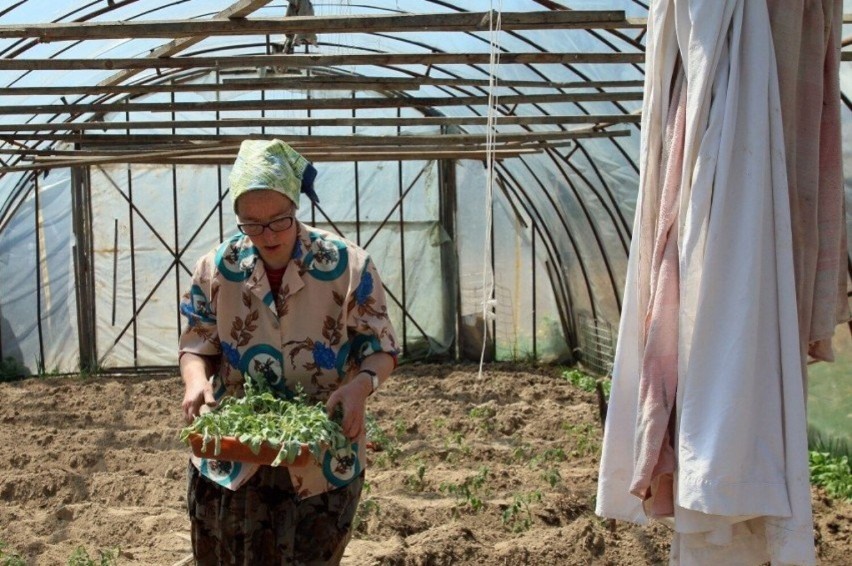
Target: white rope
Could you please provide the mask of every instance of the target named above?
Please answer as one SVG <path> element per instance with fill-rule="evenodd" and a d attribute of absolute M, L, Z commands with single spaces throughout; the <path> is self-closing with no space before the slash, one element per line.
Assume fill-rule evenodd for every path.
<path fill-rule="evenodd" d="M 483 329 L 482 348 L 477 379 L 481 379 L 490 324 L 495 318 L 497 302 L 493 297 L 495 284 L 493 272 L 490 265 L 492 230 L 492 213 L 494 170 L 494 157 L 498 96 L 496 92 L 497 80 L 496 76 L 500 61 L 499 36 L 501 28 L 502 0 L 499 0 L 496 13 L 493 0 L 489 14 L 489 36 L 490 41 L 489 74 L 485 149 L 486 153 L 486 181 L 485 204 L 486 213 L 485 224 L 485 240 L 483 248 L 483 273 L 482 287 L 483 291 L 482 310 Z"/>

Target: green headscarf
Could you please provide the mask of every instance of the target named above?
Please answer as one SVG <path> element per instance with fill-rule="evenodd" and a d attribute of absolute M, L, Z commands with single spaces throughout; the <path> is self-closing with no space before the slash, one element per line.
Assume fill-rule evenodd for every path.
<path fill-rule="evenodd" d="M 229 177 L 230 192 L 235 212 L 237 199 L 248 191 L 264 189 L 274 190 L 289 198 L 298 209 L 301 191 L 305 193 L 313 202 L 320 202 L 312 188 L 317 172 L 310 162 L 281 140 L 272 140 L 246 140 L 242 143 Z"/>

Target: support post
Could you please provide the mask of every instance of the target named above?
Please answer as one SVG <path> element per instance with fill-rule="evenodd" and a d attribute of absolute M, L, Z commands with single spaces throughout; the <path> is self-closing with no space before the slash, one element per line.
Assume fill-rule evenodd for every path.
<path fill-rule="evenodd" d="M 86 180 L 85 169 L 80 167 L 71 168 L 72 212 L 72 227 L 74 236 L 73 251 L 75 278 L 75 292 L 77 307 L 77 324 L 79 347 L 79 364 L 81 372 L 93 372 L 97 370 L 96 334 L 95 315 L 95 290 L 91 213 L 91 196 L 90 187 Z"/>

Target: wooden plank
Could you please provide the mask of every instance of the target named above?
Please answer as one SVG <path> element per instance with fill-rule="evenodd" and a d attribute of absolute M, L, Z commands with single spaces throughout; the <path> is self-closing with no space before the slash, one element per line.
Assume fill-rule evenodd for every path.
<path fill-rule="evenodd" d="M 24 71 L 47 70 L 95 70 L 173 68 L 204 68 L 219 69 L 245 67 L 279 67 L 302 68 L 319 66 L 400 65 L 438 65 L 461 64 L 469 65 L 490 63 L 490 53 L 412 53 L 314 55 L 308 54 L 235 56 L 225 57 L 105 58 L 73 59 L 0 59 L 0 70 L 20 70 Z M 529 52 L 525 53 L 501 53 L 500 64 L 597 64 L 644 63 L 645 53 L 581 53 Z"/>
<path fill-rule="evenodd" d="M 459 151 L 443 151 L 423 152 L 419 151 L 399 152 L 357 152 L 304 154 L 314 163 L 324 162 L 403 161 L 424 161 L 442 159 L 460 159 L 483 160 L 487 159 L 488 153 L 484 151 L 457 150 Z M 159 165 L 229 165 L 233 163 L 233 156 L 221 156 L 213 155 L 208 157 L 198 156 L 147 159 L 143 156 L 133 158 L 133 163 Z M 82 161 L 74 161 L 70 163 L 47 162 L 28 165 L 20 165 L 0 167 L 0 175 L 13 172 L 44 170 L 66 167 L 105 164 L 99 162 L 89 163 Z M 503 159 L 527 154 L 542 153 L 537 149 L 518 149 L 514 150 L 496 150 L 491 154 L 497 159 Z"/>
<path fill-rule="evenodd" d="M 144 20 L 120 22 L 111 21 L 20 24 L 0 26 L 0 38 L 36 38 L 41 42 L 128 38 L 161 38 L 195 36 L 224 36 L 245 35 L 401 32 L 465 32 L 488 31 L 491 20 L 496 20 L 496 12 L 446 12 L 446 13 L 375 15 L 354 14 L 337 16 L 296 16 L 273 18 L 241 19 L 216 18 L 208 20 Z M 500 17 L 500 29 L 507 31 L 565 29 L 610 29 L 634 27 L 626 19 L 623 11 L 594 11 L 590 10 L 560 11 L 501 12 Z"/>
<path fill-rule="evenodd" d="M 145 103 L 118 103 L 14 105 L 0 107 L 0 115 L 18 115 L 125 112 L 204 112 L 223 111 L 333 109 L 361 109 L 484 105 L 488 103 L 488 96 L 411 97 L 343 98 L 332 98 L 273 100 L 252 100 Z M 533 95 L 501 95 L 497 101 L 501 105 L 560 103 L 632 101 L 643 100 L 642 91 L 621 91 L 617 92 L 563 93 Z"/>
<path fill-rule="evenodd" d="M 292 127 L 332 127 L 336 126 L 357 127 L 386 127 L 486 125 L 488 120 L 486 116 L 448 117 L 402 117 L 330 118 L 279 118 L 142 121 L 122 122 L 118 121 L 104 122 L 15 123 L 7 124 L 0 123 L 0 131 L 17 132 L 59 131 L 126 130 L 173 128 L 177 129 L 198 128 Z M 497 116 L 494 121 L 498 125 L 512 125 L 628 123 L 637 123 L 641 121 L 641 116 L 632 114 L 609 114 L 605 115 L 581 115 Z"/>
<path fill-rule="evenodd" d="M 273 89 L 311 90 L 384 91 L 416 91 L 425 85 L 448 86 L 473 86 L 487 88 L 490 82 L 486 79 L 460 79 L 425 77 L 356 77 L 342 76 L 300 77 L 246 78 L 224 79 L 220 84 L 180 84 L 164 83 L 133 85 L 79 85 L 24 87 L 13 87 L 0 90 L 0 96 L 56 95 L 87 94 L 151 94 L 161 92 L 196 92 L 251 91 Z M 643 80 L 609 81 L 576 81 L 562 82 L 522 80 L 496 80 L 497 87 L 527 87 L 561 89 L 592 88 L 616 88 L 643 87 Z"/>
<path fill-rule="evenodd" d="M 243 18 L 260 8 L 270 3 L 273 0 L 239 0 L 215 15 L 212 19 L 220 19 Z M 148 58 L 155 58 L 170 57 L 193 46 L 203 40 L 206 36 L 197 36 L 193 37 L 181 37 L 154 49 L 148 54 Z M 125 69 L 100 82 L 99 85 L 104 86 L 120 84 L 131 77 L 137 75 L 142 69 Z"/>
<path fill-rule="evenodd" d="M 297 77 L 287 76 L 277 77 L 267 74 L 265 78 L 230 78 L 226 77 L 222 78 L 224 85 L 239 84 L 247 84 L 262 88 L 286 88 L 292 86 L 321 86 L 343 82 L 357 85 L 361 83 L 382 85 L 384 90 L 397 90 L 406 84 L 446 86 L 474 86 L 486 88 L 490 86 L 490 79 L 463 79 L 422 76 L 406 77 L 375 77 L 329 76 Z M 631 88 L 644 86 L 644 80 L 584 81 L 549 81 L 545 79 L 533 80 L 507 80 L 496 78 L 494 85 L 500 87 L 526 87 L 564 89 L 587 88 Z"/>
<path fill-rule="evenodd" d="M 486 135 L 472 134 L 415 135 L 397 136 L 357 136 L 351 135 L 339 136 L 264 134 L 255 133 L 234 135 L 224 134 L 195 134 L 191 135 L 173 134 L 90 135 L 30 134 L 21 139 L 15 134 L 0 133 L 0 141 L 7 140 L 25 139 L 43 141 L 64 141 L 86 145 L 109 145 L 115 147 L 121 144 L 132 145 L 178 143 L 184 144 L 203 142 L 238 143 L 246 139 L 270 139 L 283 138 L 294 147 L 305 147 L 331 144 L 352 146 L 405 145 L 414 145 L 430 143 L 485 143 Z M 498 133 L 495 141 L 504 142 L 527 142 L 560 139 L 568 139 L 630 136 L 630 130 L 601 130 L 593 128 L 584 128 L 573 130 L 559 131 Z"/>

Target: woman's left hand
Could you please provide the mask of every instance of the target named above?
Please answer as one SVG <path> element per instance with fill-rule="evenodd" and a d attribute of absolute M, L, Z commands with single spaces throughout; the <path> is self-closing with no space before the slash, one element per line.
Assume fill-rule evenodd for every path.
<path fill-rule="evenodd" d="M 372 390 L 370 381 L 357 378 L 334 391 L 330 396 L 326 404 L 328 415 L 333 417 L 336 405 L 341 405 L 343 415 L 342 430 L 346 437 L 354 440 L 363 432 L 365 424 L 365 418 L 366 400 Z"/>

